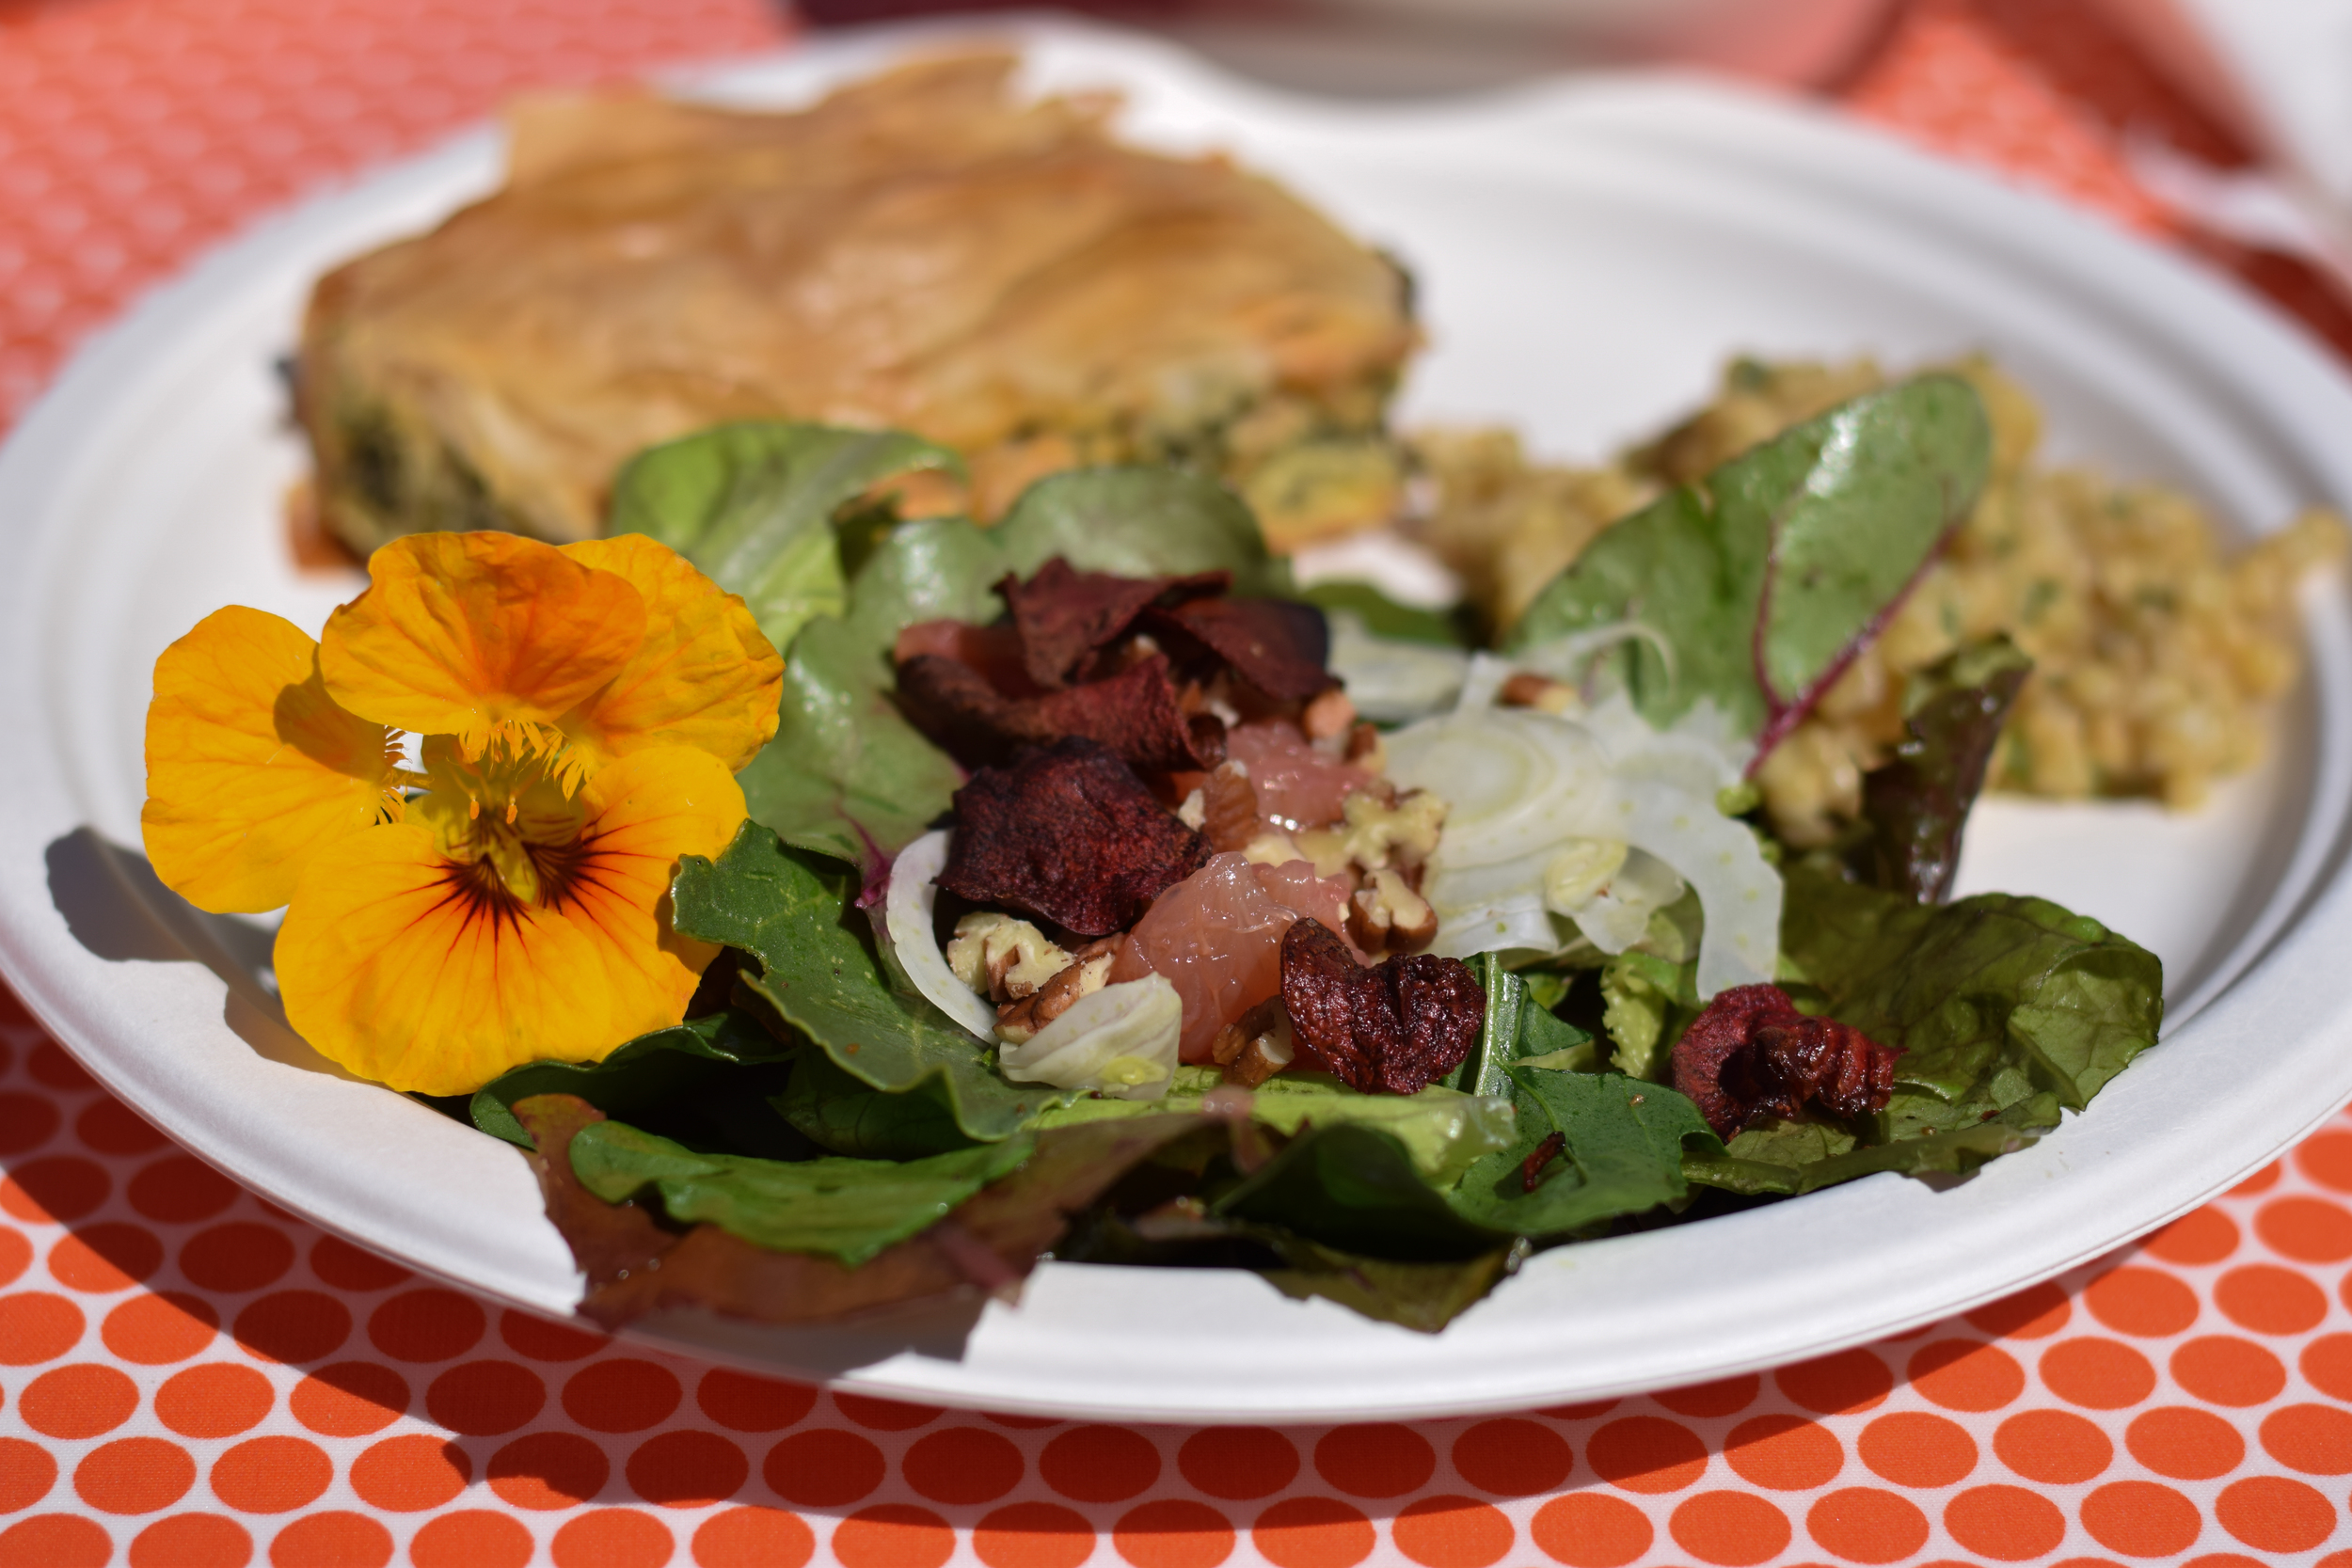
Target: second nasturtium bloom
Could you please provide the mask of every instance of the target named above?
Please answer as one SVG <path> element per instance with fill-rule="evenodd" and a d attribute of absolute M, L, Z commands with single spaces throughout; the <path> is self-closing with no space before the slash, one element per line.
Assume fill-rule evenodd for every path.
<path fill-rule="evenodd" d="M 718 854 L 747 815 L 735 774 L 775 732 L 784 664 L 744 608 L 666 546 L 634 534 L 557 547 L 504 533 L 420 534 L 388 544 L 370 560 L 371 587 L 333 613 L 318 641 L 279 617 L 236 606 L 215 612 L 161 656 L 147 726 L 146 848 L 159 878 L 199 908 L 221 913 L 287 908 L 274 957 L 289 1022 L 313 1047 L 354 1072 L 406 1091 L 461 1094 L 530 1059 L 596 1060 L 633 1036 L 677 1022 L 716 948 L 677 934 L 667 921 L 667 890 L 679 856 Z M 404 736 L 414 735 L 421 768 L 403 764 Z"/>

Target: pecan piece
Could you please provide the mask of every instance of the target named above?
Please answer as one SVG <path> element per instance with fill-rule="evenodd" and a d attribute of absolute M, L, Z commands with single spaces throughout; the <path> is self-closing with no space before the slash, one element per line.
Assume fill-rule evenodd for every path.
<path fill-rule="evenodd" d="M 1343 941 L 1319 921 L 1301 918 L 1285 933 L 1280 949 L 1281 993 L 1298 1055 L 1305 1065 L 1328 1072 L 1358 1091 L 1412 1095 L 1460 1064 L 1477 1039 L 1484 1022 L 1486 995 L 1466 963 L 1422 955 L 1390 957 L 1375 968 L 1360 966 Z"/>
<path fill-rule="evenodd" d="M 1775 1117 L 1789 1117 L 1809 1111 L 1849 1118 L 1883 1109 L 1892 1096 L 1897 1049 L 1876 1043 L 1851 1026 L 1828 1018 L 1802 1014 L 1779 987 L 1758 984 L 1721 991 L 1684 1034 L 1672 1053 L 1674 1087 L 1692 1100 L 1720 1137 Z"/>

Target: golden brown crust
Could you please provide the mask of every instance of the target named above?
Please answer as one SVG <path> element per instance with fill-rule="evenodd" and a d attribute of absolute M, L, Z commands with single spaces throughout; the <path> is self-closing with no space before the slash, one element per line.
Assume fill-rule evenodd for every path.
<path fill-rule="evenodd" d="M 596 532 L 610 475 L 635 449 L 726 418 L 782 417 L 910 429 L 974 455 L 988 500 L 1045 459 L 1187 456 L 1242 480 L 1218 448 L 1223 428 L 1271 404 L 1296 404 L 1310 435 L 1363 438 L 1415 338 L 1397 270 L 1272 182 L 1217 160 L 1168 157 L 1117 146 L 1104 132 L 1104 103 L 1011 98 L 1009 56 L 968 55 L 916 63 L 850 87 L 800 114 L 744 114 L 630 96 L 532 100 L 516 107 L 510 183 L 428 233 L 356 259 L 320 281 L 305 326 L 302 400 L 333 522 L 361 544 L 407 528 L 496 523 L 563 540 Z"/>

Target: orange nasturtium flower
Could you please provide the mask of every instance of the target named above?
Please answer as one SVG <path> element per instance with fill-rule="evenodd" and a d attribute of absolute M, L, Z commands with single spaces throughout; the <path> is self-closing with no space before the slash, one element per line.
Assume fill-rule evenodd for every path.
<path fill-rule="evenodd" d="M 288 906 L 274 954 L 288 1021 L 316 1049 L 356 1073 L 401 1089 L 461 1094 L 530 1059 L 596 1060 L 636 1035 L 677 1022 L 716 947 L 677 934 L 667 922 L 667 891 L 679 856 L 718 854 L 747 816 L 735 775 L 775 732 L 784 664 L 744 608 L 663 545 L 634 534 L 557 547 L 501 532 L 406 536 L 373 554 L 369 589 L 334 612 L 318 642 L 280 617 L 235 606 L 211 615 L 160 657 L 146 733 L 145 847 L 161 879 L 202 910 L 250 913 Z M 403 733 L 420 736 L 419 770 L 403 766 Z"/>

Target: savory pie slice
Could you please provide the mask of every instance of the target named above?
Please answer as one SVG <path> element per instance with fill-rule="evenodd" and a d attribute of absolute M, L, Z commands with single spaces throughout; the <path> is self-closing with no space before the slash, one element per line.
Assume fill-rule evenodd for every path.
<path fill-rule="evenodd" d="M 1279 546 L 1378 520 L 1393 510 L 1401 469 L 1382 422 L 1388 398 L 1417 339 L 1405 275 L 1281 187 L 1218 156 L 1179 158 L 1120 146 L 1107 134 L 1111 99 L 1017 99 L 1009 55 L 968 55 L 912 63 L 793 113 L 739 113 L 635 96 L 544 97 L 516 105 L 507 184 L 429 232 L 358 257 L 323 278 L 310 300 L 298 366 L 299 411 L 313 446 L 322 521 L 361 551 L 406 531 L 496 527 L 564 542 L 598 533 L 612 474 L 636 449 L 729 419 L 784 418 L 913 430 L 967 454 L 977 513 L 991 516 L 1039 473 L 1081 463 L 1168 458 L 1220 473 L 1256 503 Z"/>

